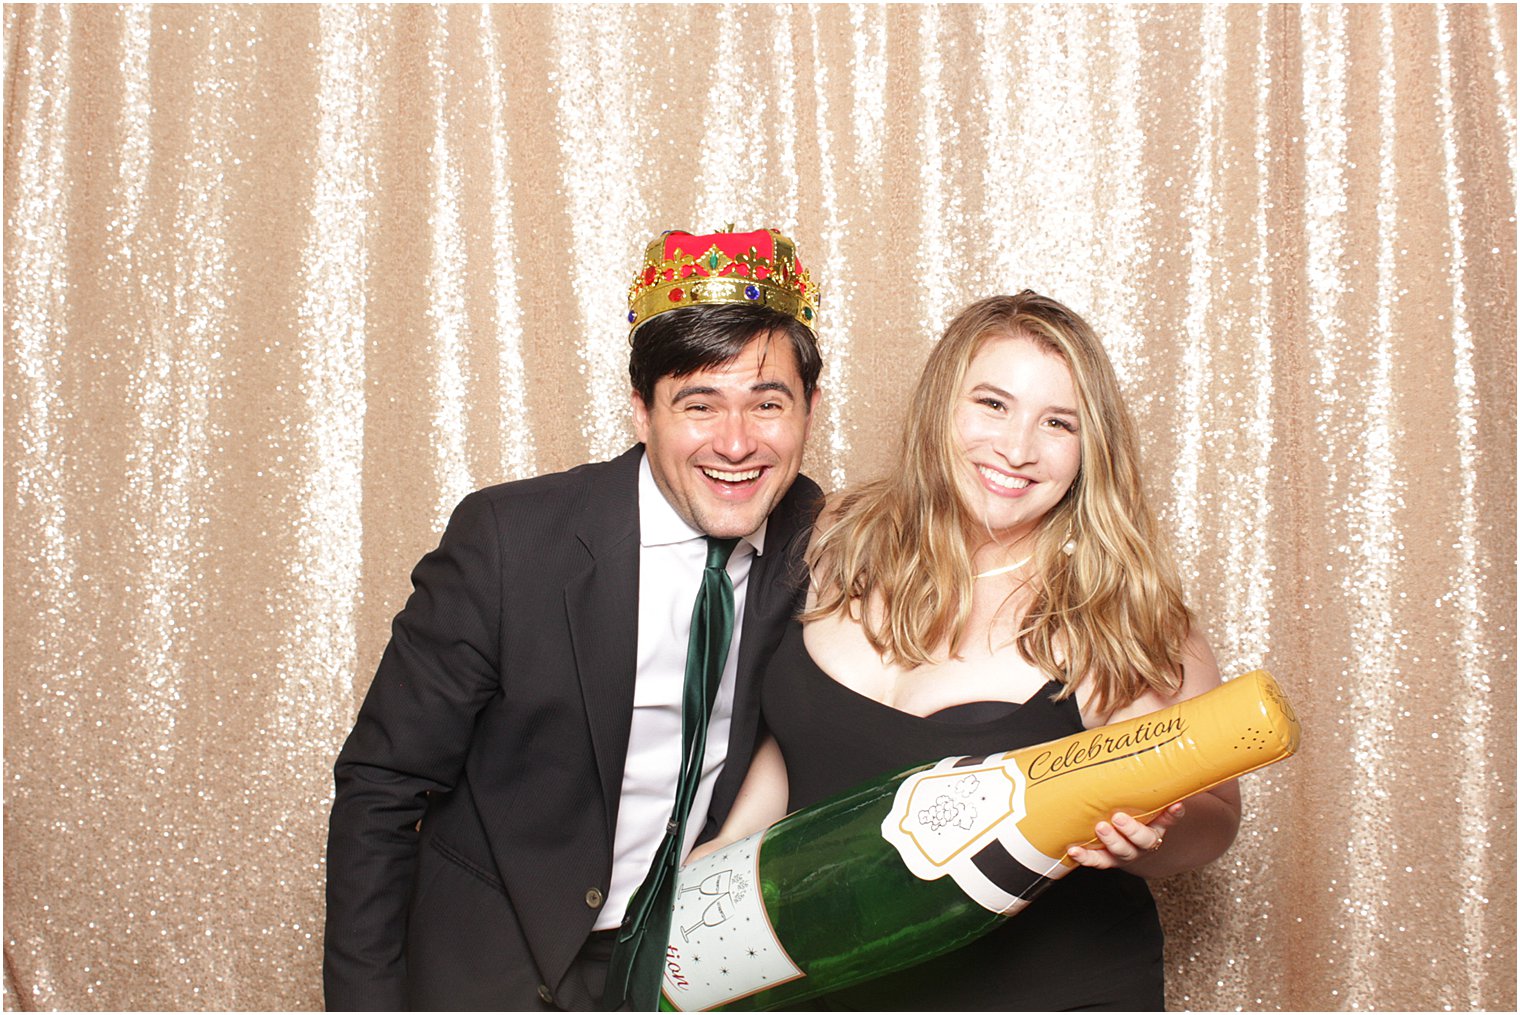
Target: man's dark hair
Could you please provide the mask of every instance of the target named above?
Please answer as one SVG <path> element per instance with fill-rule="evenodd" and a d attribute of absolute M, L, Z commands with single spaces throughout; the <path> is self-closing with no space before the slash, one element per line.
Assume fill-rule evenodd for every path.
<path fill-rule="evenodd" d="M 754 338 L 767 333 L 790 340 L 803 384 L 802 396 L 809 405 L 821 368 L 821 359 L 813 331 L 789 315 L 757 304 L 702 304 L 668 311 L 642 323 L 631 339 L 629 372 L 633 387 L 646 405 L 652 405 L 657 381 L 666 376 L 680 377 L 734 360 Z"/>

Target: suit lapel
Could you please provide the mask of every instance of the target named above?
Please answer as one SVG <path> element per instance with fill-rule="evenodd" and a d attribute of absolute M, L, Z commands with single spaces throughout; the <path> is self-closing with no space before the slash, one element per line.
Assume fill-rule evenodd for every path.
<path fill-rule="evenodd" d="M 783 598 L 775 587 L 774 565 L 784 556 L 782 545 L 769 541 L 774 532 L 768 532 L 768 550 L 753 561 L 747 584 L 746 598 L 736 675 L 736 691 L 734 707 L 734 729 L 738 730 L 750 720 L 758 706 L 758 669 L 769 639 L 767 635 L 775 622 L 771 615 L 774 601 Z"/>
<path fill-rule="evenodd" d="M 565 601 L 573 649 L 602 792 L 609 845 L 615 825 L 615 804 L 619 797 L 633 705 L 637 655 L 639 556 L 637 478 L 642 449 L 640 445 L 610 463 L 609 482 L 591 489 L 578 536 L 592 559 L 587 569 L 566 584 Z"/>

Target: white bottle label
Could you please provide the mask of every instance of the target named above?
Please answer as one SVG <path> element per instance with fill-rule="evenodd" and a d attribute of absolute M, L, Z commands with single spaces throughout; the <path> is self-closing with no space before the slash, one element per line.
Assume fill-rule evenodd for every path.
<path fill-rule="evenodd" d="M 791 960 L 772 929 L 759 885 L 758 859 L 763 830 L 682 868 L 678 881 L 663 983 L 664 998 L 678 1011 L 706 1010 L 806 975 Z"/>
<path fill-rule="evenodd" d="M 883 837 L 896 848 L 907 867 L 918 879 L 932 881 L 948 875 L 974 902 L 993 912 L 1009 915 L 1022 909 L 1037 888 L 1067 872 L 1059 858 L 1048 857 L 1033 848 L 1018 831 L 1016 824 L 1024 818 L 1024 776 L 1012 760 L 996 755 L 986 759 L 948 758 L 904 780 L 881 827 Z"/>

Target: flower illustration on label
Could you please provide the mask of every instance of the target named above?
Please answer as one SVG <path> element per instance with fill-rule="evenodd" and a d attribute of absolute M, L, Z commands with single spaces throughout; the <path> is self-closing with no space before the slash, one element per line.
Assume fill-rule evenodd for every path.
<path fill-rule="evenodd" d="M 939 870 L 996 825 L 1016 813 L 1017 785 L 1008 771 L 1001 765 L 973 769 L 935 768 L 908 778 L 899 789 L 893 813 L 883 824 L 883 831 L 896 845 L 918 877 L 939 877 Z M 910 846 L 917 859 L 910 860 L 903 847 Z M 921 866 L 923 862 L 937 871 L 931 874 Z"/>
<path fill-rule="evenodd" d="M 977 810 L 962 801 L 956 800 L 947 795 L 941 795 L 935 799 L 932 806 L 919 811 L 918 816 L 919 823 L 934 831 L 950 825 L 967 830 L 973 828 Z"/>

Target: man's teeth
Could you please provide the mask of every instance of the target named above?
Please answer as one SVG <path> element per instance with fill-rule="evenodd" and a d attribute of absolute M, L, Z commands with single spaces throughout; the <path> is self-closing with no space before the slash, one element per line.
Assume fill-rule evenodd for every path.
<path fill-rule="evenodd" d="M 999 472 L 982 466 L 979 470 L 983 476 L 998 486 L 1009 489 L 1022 489 L 1030 485 L 1030 481 L 1022 478 L 1007 476 Z"/>
<path fill-rule="evenodd" d="M 729 472 L 703 467 L 703 473 L 714 480 L 733 483 L 748 481 L 759 477 L 762 470 L 758 468 L 739 472 Z"/>

